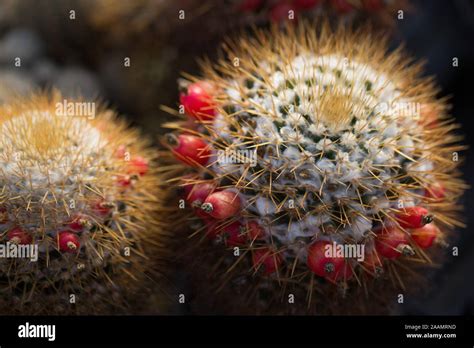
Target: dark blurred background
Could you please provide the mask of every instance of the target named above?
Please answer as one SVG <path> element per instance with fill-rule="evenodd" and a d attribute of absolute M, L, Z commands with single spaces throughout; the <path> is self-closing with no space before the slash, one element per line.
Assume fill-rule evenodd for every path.
<path fill-rule="evenodd" d="M 461 125 L 460 133 L 465 136 L 465 143 L 471 147 L 462 153 L 464 179 L 472 186 L 474 182 L 474 155 L 473 151 L 474 141 L 473 127 L 474 107 L 472 81 L 474 77 L 474 1 L 465 0 L 445 1 L 425 1 L 413 2 L 418 9 L 399 25 L 399 34 L 396 41 L 405 42 L 409 52 L 418 58 L 426 60 L 426 74 L 435 76 L 441 88 L 440 96 L 448 96 L 452 109 L 452 114 Z M 402 313 L 446 315 L 463 314 L 472 315 L 474 310 L 474 235 L 473 231 L 474 199 L 473 192 L 470 188 L 463 197 L 465 209 L 464 217 L 467 228 L 458 231 L 459 235 L 458 241 L 452 244 L 459 246 L 459 256 L 447 258 L 448 262 L 435 276 L 430 292 L 416 301 L 410 301 L 407 307 Z M 458 58 L 459 66 L 454 68 L 452 64 L 454 56 Z"/>
<path fill-rule="evenodd" d="M 214 55 L 218 43 L 224 34 L 234 34 L 239 27 L 253 21 L 259 26 L 262 21 L 251 13 L 243 11 L 228 14 L 231 1 L 215 1 L 169 0 L 168 6 L 140 8 L 141 0 L 131 7 L 135 17 L 120 14 L 122 0 L 105 0 L 102 8 L 94 8 L 94 0 L 1 0 L 0 5 L 0 103 L 5 102 L 14 93 L 22 94 L 35 89 L 57 87 L 67 96 L 82 95 L 87 98 L 100 97 L 155 139 L 163 130 L 159 125 L 171 117 L 159 109 L 161 105 L 176 106 L 178 99 L 176 80 L 180 77 L 180 72 L 198 73 L 196 58 Z M 405 12 L 403 20 L 395 20 L 392 35 L 393 47 L 402 41 L 411 55 L 426 62 L 426 74 L 435 76 L 441 88 L 440 98 L 447 95 L 452 106 L 452 114 L 462 126 L 460 131 L 471 148 L 461 154 L 465 179 L 471 186 L 474 182 L 473 134 L 470 121 L 474 114 L 472 85 L 474 81 L 474 0 L 426 0 L 410 2 L 412 9 Z M 474 237 L 473 230 L 474 199 L 472 190 L 468 190 L 464 196 L 466 229 L 460 230 L 458 239 L 453 245 L 459 246 L 459 257 L 449 257 L 442 269 L 433 276 L 431 291 L 416 299 L 407 298 L 407 302 L 400 307 L 399 314 L 472 314 L 474 310 Z M 178 23 L 172 19 L 181 7 L 186 9 L 187 20 Z M 140 15 L 145 23 L 157 11 L 151 25 L 140 27 L 133 18 Z M 14 57 L 22 57 L 21 66 L 14 66 Z M 130 58 L 130 66 L 123 66 L 126 57 Z M 453 58 L 458 58 L 458 67 L 453 67 Z M 76 19 L 71 19 L 71 8 Z"/>

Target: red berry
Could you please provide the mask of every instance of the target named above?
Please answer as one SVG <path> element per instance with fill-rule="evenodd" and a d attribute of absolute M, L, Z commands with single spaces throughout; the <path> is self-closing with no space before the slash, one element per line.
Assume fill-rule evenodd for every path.
<path fill-rule="evenodd" d="M 441 183 L 437 182 L 429 186 L 425 191 L 424 196 L 434 201 L 441 201 L 445 198 L 446 194 L 446 192 L 445 188 Z"/>
<path fill-rule="evenodd" d="M 132 177 L 129 175 L 123 175 L 121 174 L 116 176 L 116 181 L 119 186 L 123 187 L 127 187 L 131 185 L 132 185 Z"/>
<path fill-rule="evenodd" d="M 319 276 L 324 277 L 339 273 L 341 269 L 345 262 L 345 258 L 341 257 L 332 257 L 326 253 L 328 253 L 329 248 L 333 248 L 333 244 L 328 241 L 317 241 L 311 245 L 308 249 L 308 255 L 307 262 L 309 267 L 313 272 Z"/>
<path fill-rule="evenodd" d="M 362 0 L 363 6 L 367 11 L 374 12 L 380 11 L 383 8 L 383 4 L 382 0 Z"/>
<path fill-rule="evenodd" d="M 23 230 L 19 227 L 14 228 L 8 232 L 7 237 L 9 241 L 15 244 L 20 244 L 22 245 L 31 243 L 32 239 L 31 235 L 27 232 Z"/>
<path fill-rule="evenodd" d="M 127 147 L 124 145 L 120 145 L 117 149 L 115 153 L 115 157 L 117 157 L 119 159 L 124 159 L 127 152 Z"/>
<path fill-rule="evenodd" d="M 214 239 L 215 237 L 219 236 L 219 235 L 223 237 L 226 246 L 231 246 L 231 247 L 244 245 L 246 241 L 245 234 L 244 235 L 245 230 L 243 226 L 240 222 L 237 221 L 230 224 L 212 223 L 209 225 L 208 232 L 208 236 Z"/>
<path fill-rule="evenodd" d="M 79 249 L 80 245 L 79 239 L 77 235 L 68 231 L 63 231 L 58 233 L 58 245 L 60 250 L 66 252 L 72 253 L 76 253 Z"/>
<path fill-rule="evenodd" d="M 187 202 L 191 204 L 191 208 L 192 207 L 195 214 L 200 217 L 209 217 L 209 215 L 200 208 L 206 199 L 215 189 L 215 184 L 209 183 L 200 183 L 192 186 L 194 187 L 191 189 L 186 197 Z"/>
<path fill-rule="evenodd" d="M 262 249 L 258 249 L 254 251 L 252 257 L 254 268 L 257 270 L 263 270 L 264 274 L 268 275 L 273 273 L 277 271 L 282 262 L 281 256 L 268 248 L 264 248 Z"/>
<path fill-rule="evenodd" d="M 260 226 L 258 222 L 254 220 L 252 220 L 247 222 L 246 227 L 247 225 L 247 232 L 250 240 L 252 241 L 260 239 L 262 239 L 265 237 L 265 233 L 264 228 Z"/>
<path fill-rule="evenodd" d="M 419 228 L 411 231 L 411 237 L 420 248 L 425 249 L 431 247 L 436 239 L 440 233 L 439 228 L 433 223 L 431 223 Z"/>
<path fill-rule="evenodd" d="M 293 0 L 292 2 L 294 6 L 298 9 L 309 9 L 314 7 L 318 5 L 320 1 L 321 0 Z"/>
<path fill-rule="evenodd" d="M 403 228 L 419 228 L 431 222 L 433 219 L 432 215 L 429 214 L 427 209 L 419 206 L 410 207 L 404 208 L 401 212 L 396 214 L 396 218 L 399 224 Z"/>
<path fill-rule="evenodd" d="M 393 259 L 400 257 L 402 254 L 407 255 L 414 255 L 413 249 L 409 245 L 406 233 L 396 227 L 386 227 L 379 232 L 375 240 L 375 248 L 378 254 L 386 258 Z"/>
<path fill-rule="evenodd" d="M 341 280 L 346 281 L 350 280 L 353 276 L 353 271 L 351 266 L 348 262 L 344 262 L 343 266 L 336 272 L 330 274 L 325 278 L 334 283 Z"/>
<path fill-rule="evenodd" d="M 167 138 L 168 143 L 172 148 L 172 152 L 175 154 L 176 158 L 188 165 L 196 167 L 203 166 L 207 164 L 211 155 L 211 148 L 202 138 L 195 136 L 187 134 L 182 134 L 177 137 L 173 135 L 168 135 Z"/>
<path fill-rule="evenodd" d="M 8 222 L 8 213 L 5 207 L 0 207 L 0 224 L 4 224 Z"/>
<path fill-rule="evenodd" d="M 206 199 L 216 188 L 214 183 L 204 182 L 205 183 L 200 183 L 190 186 L 188 193 L 186 197 L 187 202 L 191 204 L 193 208 L 200 208 Z"/>
<path fill-rule="evenodd" d="M 71 221 L 72 222 L 67 223 L 67 226 L 72 230 L 77 232 L 82 231 L 84 227 L 88 226 L 90 223 L 89 219 L 85 216 L 81 214 L 76 214 L 78 215 L 75 215 Z"/>
<path fill-rule="evenodd" d="M 241 207 L 241 201 L 238 194 L 232 191 L 226 190 L 214 192 L 208 196 L 200 208 L 214 218 L 220 220 L 224 219 L 229 218 L 236 215 L 240 211 Z"/>
<path fill-rule="evenodd" d="M 180 102 L 184 107 L 187 114 L 192 117 L 200 121 L 208 121 L 214 118 L 216 113 L 215 109 L 215 105 L 212 100 L 212 95 L 214 91 L 214 87 L 208 82 L 204 81 L 200 81 L 195 83 L 190 84 L 187 89 L 187 93 L 185 95 L 184 93 L 180 95 Z"/>
<path fill-rule="evenodd" d="M 100 216 L 106 216 L 110 214 L 112 206 L 114 206 L 112 204 L 107 202 L 103 200 L 99 200 L 94 204 L 93 209 L 96 214 Z"/>
<path fill-rule="evenodd" d="M 140 156 L 135 156 L 137 157 L 132 158 L 128 164 L 127 173 L 130 174 L 137 174 L 141 176 L 145 175 L 149 169 L 148 160 L 147 160 Z"/>
<path fill-rule="evenodd" d="M 262 5 L 264 0 L 242 0 L 239 5 L 238 8 L 239 11 L 246 12 L 252 12 L 258 10 Z"/>
<path fill-rule="evenodd" d="M 295 17 L 291 19 L 296 19 L 296 12 L 295 7 L 284 1 L 281 1 L 273 7 L 270 11 L 270 20 L 276 23 L 280 23 L 285 21 L 290 20 L 290 15 L 292 10 Z"/>
<path fill-rule="evenodd" d="M 341 14 L 345 14 L 350 12 L 355 8 L 346 0 L 331 0 L 331 3 L 332 5 L 336 10 L 338 12 Z"/>

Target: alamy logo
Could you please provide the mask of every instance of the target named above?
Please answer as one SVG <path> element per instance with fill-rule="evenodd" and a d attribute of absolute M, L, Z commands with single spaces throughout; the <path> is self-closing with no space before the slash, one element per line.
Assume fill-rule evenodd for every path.
<path fill-rule="evenodd" d="M 60 102 L 56 103 L 56 108 L 55 112 L 57 116 L 70 117 L 86 117 L 89 119 L 94 119 L 96 112 L 96 107 L 94 102 L 74 102 L 64 99 L 62 103 Z"/>
<path fill-rule="evenodd" d="M 413 117 L 415 120 L 420 118 L 420 107 L 421 109 L 420 103 L 410 102 L 395 101 L 390 103 L 386 102 L 382 102 L 375 106 L 374 112 L 384 114 L 389 111 L 395 116 Z"/>
<path fill-rule="evenodd" d="M 6 244 L 0 244 L 0 258 L 29 258 L 32 263 L 38 261 L 38 244 L 20 244 L 7 242 Z"/>
<path fill-rule="evenodd" d="M 218 158 L 217 160 L 219 164 L 250 164 L 251 168 L 257 165 L 257 154 L 256 150 L 237 150 L 227 149 L 225 150 L 218 150 Z"/>
<path fill-rule="evenodd" d="M 360 262 L 363 262 L 365 258 L 365 244 L 338 244 L 334 242 L 325 246 L 325 257 L 330 258 L 353 258 Z"/>
<path fill-rule="evenodd" d="M 40 325 L 30 324 L 27 322 L 23 325 L 19 325 L 18 330 L 18 338 L 46 338 L 50 341 L 55 341 L 55 325 Z"/>

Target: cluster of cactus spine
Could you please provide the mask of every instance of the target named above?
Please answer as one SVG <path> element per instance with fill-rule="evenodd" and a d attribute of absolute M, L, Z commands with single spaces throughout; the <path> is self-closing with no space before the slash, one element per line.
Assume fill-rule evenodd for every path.
<path fill-rule="evenodd" d="M 112 112 L 93 102 L 90 114 L 84 115 L 84 100 L 66 100 L 56 92 L 11 101 L 0 108 L 0 241 L 8 247 L 30 245 L 38 249 L 38 258 L 0 258 L 0 312 L 5 313 L 65 314 L 70 313 L 130 313 L 129 303 L 133 300 L 133 294 L 145 294 L 149 286 L 147 279 L 157 271 L 149 255 L 160 255 L 165 234 L 159 220 L 162 209 L 163 192 L 159 185 L 160 178 L 155 167 L 156 153 L 140 135 Z M 75 109 L 74 105 L 79 105 L 82 109 Z"/>
<path fill-rule="evenodd" d="M 176 130 L 165 137 L 171 154 L 183 163 L 181 182 L 188 205 L 202 225 L 196 232 L 232 249 L 238 248 L 241 252 L 230 267 L 251 262 L 250 273 L 257 273 L 280 284 L 297 283 L 305 288 L 309 297 L 328 283 L 337 285 L 346 292 L 355 287 L 367 289 L 378 279 L 407 289 L 403 273 L 413 273 L 419 265 L 431 265 L 436 244 L 446 245 L 446 236 L 455 226 L 464 226 L 457 217 L 460 207 L 456 202 L 465 188 L 458 171 L 458 152 L 463 149 L 454 131 L 457 127 L 449 118 L 445 101 L 435 98 L 438 91 L 431 79 L 420 77 L 421 65 L 414 63 L 399 49 L 388 54 L 385 37 L 376 36 L 365 30 L 353 31 L 340 27 L 334 31 L 324 24 L 317 32 L 304 22 L 295 28 L 287 26 L 285 30 L 259 31 L 253 36 L 227 42 L 224 46 L 225 56 L 216 64 L 204 62 L 202 77 L 182 82 L 181 108 L 187 115 L 187 119 L 165 125 Z M 363 260 L 325 253 L 331 245 L 340 246 L 364 245 Z M 232 161 L 222 161 L 222 153 L 233 155 Z"/>

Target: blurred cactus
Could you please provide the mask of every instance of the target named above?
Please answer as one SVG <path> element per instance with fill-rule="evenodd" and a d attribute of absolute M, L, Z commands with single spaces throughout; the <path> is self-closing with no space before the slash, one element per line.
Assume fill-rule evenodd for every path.
<path fill-rule="evenodd" d="M 32 0 L 17 0 L 8 4 L 10 24 L 34 28 L 47 39 L 47 48 L 50 54 L 62 61 L 80 62 L 97 71 L 105 88 L 105 97 L 121 107 L 122 112 L 139 115 L 137 121 L 153 133 L 160 132 L 156 111 L 156 95 L 160 96 L 159 103 L 170 104 L 177 96 L 167 87 L 175 81 L 180 70 L 196 71 L 195 56 L 213 52 L 222 38 L 236 31 L 245 30 L 253 26 L 264 26 L 287 19 L 294 23 L 303 18 L 327 18 L 357 22 L 370 21 L 380 28 L 391 27 L 397 19 L 397 11 L 407 9 L 406 1 L 356 0 L 329 1 L 285 0 L 237 0 L 215 1 L 187 0 L 170 1 L 162 0 L 52 0 L 45 3 Z M 91 45 L 90 37 L 94 38 L 94 45 Z M 165 118 L 163 113 L 158 117 Z"/>
<path fill-rule="evenodd" d="M 0 238 L 4 248 L 38 248 L 37 261 L 25 257 L 7 258 L 3 253 L 0 262 L 0 311 L 5 314 L 25 313 L 40 314 L 59 314 L 130 313 L 139 311 L 149 303 L 142 299 L 157 289 L 149 279 L 157 276 L 156 266 L 164 253 L 163 245 L 166 235 L 161 222 L 163 192 L 158 186 L 160 180 L 155 165 L 155 151 L 149 148 L 149 144 L 112 112 L 99 105 L 81 100 L 67 100 L 56 92 L 51 95 L 38 95 L 27 98 L 11 100 L 0 108 Z M 133 309 L 127 307 L 136 299 L 140 300 Z"/>

